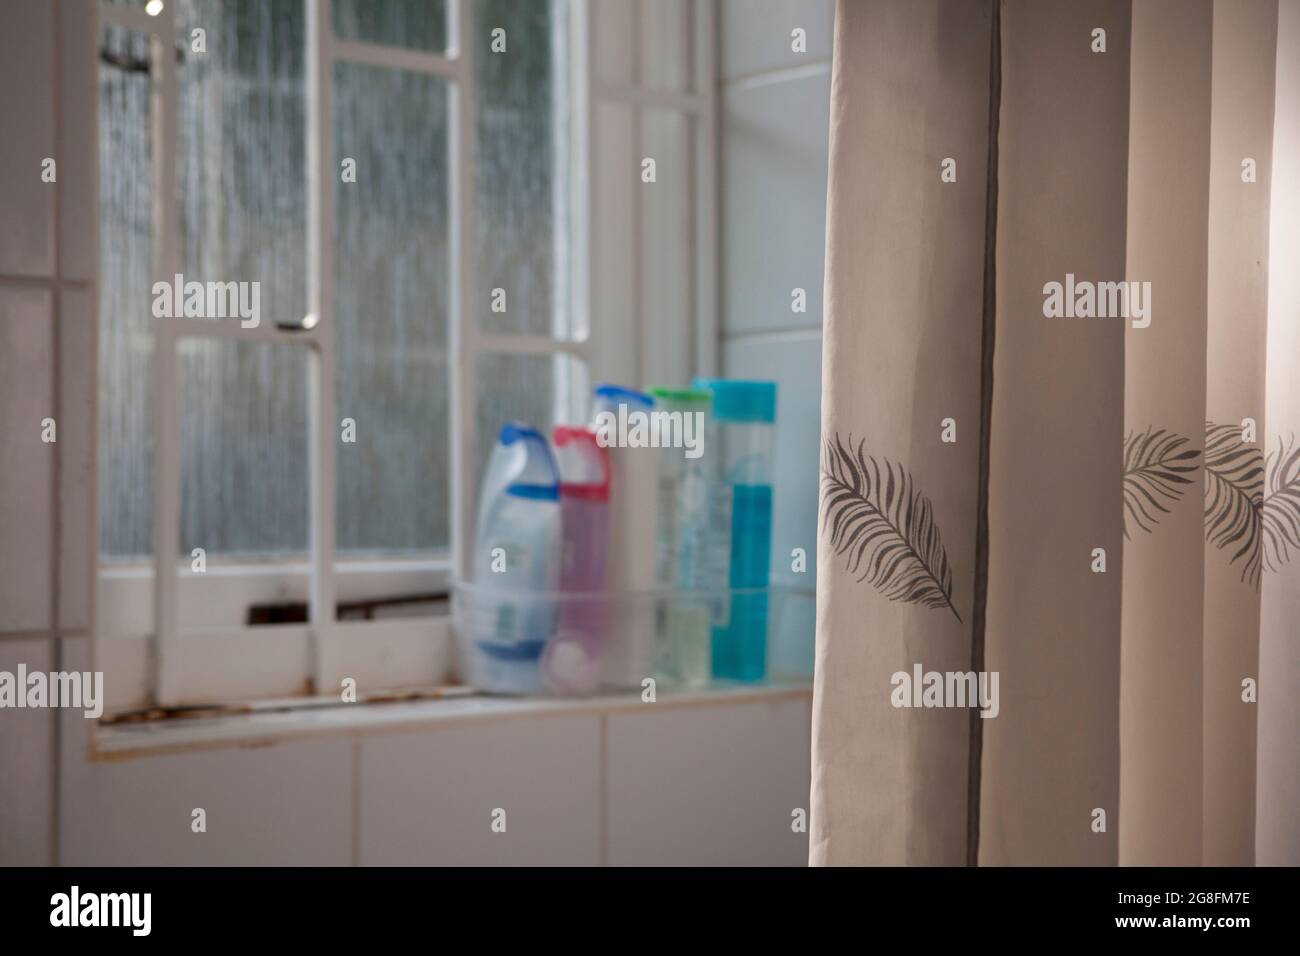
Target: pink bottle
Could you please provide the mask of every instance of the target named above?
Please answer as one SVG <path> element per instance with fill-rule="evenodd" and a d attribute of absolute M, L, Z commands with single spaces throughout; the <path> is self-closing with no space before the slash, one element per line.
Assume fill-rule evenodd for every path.
<path fill-rule="evenodd" d="M 542 656 L 542 676 L 547 688 L 560 693 L 592 693 L 598 686 L 609 612 L 606 590 L 609 524 L 610 466 L 607 450 L 598 444 L 594 432 L 586 427 L 561 425 L 554 428 L 553 439 L 560 471 L 561 551 L 559 618 L 557 630 Z"/>

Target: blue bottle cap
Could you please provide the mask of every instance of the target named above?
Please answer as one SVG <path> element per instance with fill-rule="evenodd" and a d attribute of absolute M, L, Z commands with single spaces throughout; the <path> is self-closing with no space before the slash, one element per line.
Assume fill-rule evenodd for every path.
<path fill-rule="evenodd" d="M 593 396 L 598 399 L 604 398 L 614 405 L 623 404 L 639 405 L 643 408 L 648 409 L 654 407 L 654 399 L 645 393 L 625 387 L 609 384 L 598 384 L 593 390 Z"/>
<path fill-rule="evenodd" d="M 529 442 L 536 450 L 536 454 L 528 454 L 520 479 L 507 486 L 506 493 L 512 496 L 538 500 L 559 500 L 559 470 L 552 451 L 545 435 L 533 427 L 517 422 L 511 422 L 502 426 L 498 440 L 502 446 L 511 446 L 518 442 Z"/>
<path fill-rule="evenodd" d="M 712 416 L 718 422 L 775 423 L 777 388 L 776 382 L 749 381 L 718 379 L 694 378 L 693 388 L 708 389 L 713 393 Z"/>

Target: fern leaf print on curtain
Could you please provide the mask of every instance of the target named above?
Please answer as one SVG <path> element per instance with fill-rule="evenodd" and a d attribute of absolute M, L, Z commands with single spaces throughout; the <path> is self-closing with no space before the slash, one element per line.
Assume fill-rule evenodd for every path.
<path fill-rule="evenodd" d="M 1293 551 L 1300 551 L 1300 445 L 1279 437 L 1276 450 L 1266 455 L 1258 445 L 1242 441 L 1239 425 L 1218 425 L 1206 422 L 1205 530 L 1207 541 L 1222 550 L 1229 551 L 1229 563 L 1242 563 L 1241 579 L 1258 588 L 1262 571 L 1276 572 L 1291 559 Z"/>
<path fill-rule="evenodd" d="M 889 600 L 918 604 L 930 608 L 948 608 L 959 622 L 961 618 L 952 602 L 952 573 L 930 502 L 917 487 L 904 466 L 865 454 L 865 441 L 860 440 L 854 450 L 851 435 L 846 448 L 837 432 L 833 440 L 825 443 L 822 476 L 824 524 L 836 553 L 847 560 L 848 571 L 859 581 L 868 581 Z"/>
<path fill-rule="evenodd" d="M 1190 440 L 1165 430 L 1151 427 L 1141 434 L 1133 433 L 1126 439 L 1124 453 L 1123 494 L 1125 510 L 1125 536 L 1130 538 L 1130 526 L 1134 525 L 1144 531 L 1151 532 L 1162 514 L 1170 513 L 1169 505 L 1180 499 L 1194 479 L 1188 476 L 1197 472 L 1200 450 L 1185 447 Z"/>

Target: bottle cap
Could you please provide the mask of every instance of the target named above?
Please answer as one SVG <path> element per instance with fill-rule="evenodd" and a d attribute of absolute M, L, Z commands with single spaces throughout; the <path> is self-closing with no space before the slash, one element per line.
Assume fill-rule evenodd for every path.
<path fill-rule="evenodd" d="M 560 467 L 560 493 L 562 497 L 601 501 L 608 500 L 610 493 L 610 464 L 607 450 L 599 444 L 593 431 L 583 426 L 558 425 L 552 430 L 557 457 Z"/>
<path fill-rule="evenodd" d="M 616 408 L 621 404 L 626 404 L 644 409 L 648 409 L 654 407 L 654 399 L 643 392 L 620 386 L 605 383 L 596 385 L 592 392 L 598 411 L 604 408 Z"/>
<path fill-rule="evenodd" d="M 777 386 L 775 382 L 696 378 L 692 381 L 695 389 L 707 389 L 712 392 L 713 402 L 712 413 L 715 420 L 721 422 L 756 423 L 775 423 Z"/>
<path fill-rule="evenodd" d="M 557 500 L 559 496 L 559 476 L 558 467 L 546 438 L 540 431 L 522 423 L 507 423 L 500 429 L 499 442 L 504 448 L 519 445 L 524 452 L 524 459 L 516 480 L 506 486 L 506 493 L 516 497 L 543 500 Z"/>
<path fill-rule="evenodd" d="M 706 406 L 712 399 L 711 393 L 705 389 L 695 388 L 666 388 L 656 387 L 649 390 L 651 396 L 659 403 L 670 403 L 678 405 L 691 405 Z"/>

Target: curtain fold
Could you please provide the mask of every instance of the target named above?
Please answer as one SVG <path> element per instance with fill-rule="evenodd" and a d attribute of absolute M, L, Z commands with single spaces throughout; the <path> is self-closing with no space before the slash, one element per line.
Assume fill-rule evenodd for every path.
<path fill-rule="evenodd" d="M 981 356 L 989 62 L 992 10 L 986 3 L 908 2 L 842 4 L 837 10 L 833 64 L 823 366 L 823 500 L 841 503 L 819 534 L 818 566 L 837 570 L 819 577 L 810 856 L 818 864 L 858 862 L 960 864 L 966 855 L 969 722 L 966 712 L 903 710 L 890 704 L 891 675 L 922 662 L 928 670 L 965 669 L 969 664 L 978 467 L 979 378 L 968 373 Z M 860 540 L 883 529 L 864 529 L 854 516 L 889 497 L 891 521 L 919 495 L 932 505 L 930 566 L 895 569 L 882 586 L 923 589 L 928 608 L 885 599 L 859 577 L 880 575 L 865 559 L 854 560 Z M 955 181 L 937 189 L 944 160 L 955 160 Z M 955 416 L 958 441 L 944 443 L 941 422 Z"/>
<path fill-rule="evenodd" d="M 1259 160 L 1272 154 L 1278 4 L 1273 0 L 1247 4 L 1215 0 L 1213 18 L 1207 297 L 1206 422 L 1219 440 L 1212 448 L 1230 454 L 1228 426 L 1255 419 L 1261 434 L 1268 434 L 1263 412 L 1268 298 L 1269 214 L 1273 163 Z M 1202 856 L 1205 863 L 1215 865 L 1250 865 L 1254 860 L 1257 709 L 1242 702 L 1241 680 L 1259 674 L 1260 593 L 1242 580 L 1243 566 L 1228 560 L 1240 547 L 1226 554 L 1208 539 L 1203 546 L 1204 583 Z M 1255 160 L 1255 183 L 1243 183 L 1243 161 Z M 1222 490 L 1213 476 L 1209 495 Z"/>
<path fill-rule="evenodd" d="M 1119 863 L 1185 865 L 1201 863 L 1204 549 L 1203 510 L 1194 490 L 1205 443 L 1207 346 L 1207 265 L 1209 225 L 1212 0 L 1135 0 L 1132 7 L 1130 58 L 1127 200 L 1127 280 L 1151 284 L 1151 324 L 1119 322 L 1124 338 L 1124 485 L 1127 499 L 1122 575 L 1107 582 L 1121 585 Z"/>
<path fill-rule="evenodd" d="M 985 722 L 980 863 L 1114 862 L 1118 747 L 1118 670 L 1122 521 L 1116 498 L 1123 410 L 1123 325 L 1120 321 L 1044 317 L 1044 285 L 1124 278 L 1129 14 L 1128 0 L 1084 4 L 1024 1 L 1002 7 L 1002 88 L 997 245 L 997 336 L 989 510 L 990 539 L 986 669 L 1000 672 L 1001 713 Z M 1106 54 L 1091 53 L 1090 34 L 1096 27 L 1106 31 Z M 1092 572 L 1097 548 L 1105 550 L 1107 572 Z M 1105 831 L 1093 832 L 1093 810 L 1106 811 Z"/>
<path fill-rule="evenodd" d="M 1296 375 L 1300 357 L 1300 0 L 1284 0 L 1278 5 L 1277 48 L 1269 225 L 1268 276 L 1268 310 L 1265 411 L 1269 438 L 1265 458 L 1262 547 L 1267 566 L 1262 580 L 1259 641 L 1258 768 L 1256 838 L 1256 862 L 1267 865 L 1300 865 L 1300 713 L 1300 450 L 1300 375 Z"/>
<path fill-rule="evenodd" d="M 828 199 L 811 857 L 812 863 L 1151 864 L 1300 863 L 1300 378 L 1300 0 L 989 0 L 840 0 L 836 16 Z M 997 677 L 997 704 L 987 720 L 941 691 L 927 704 L 910 676 L 983 671 Z"/>

